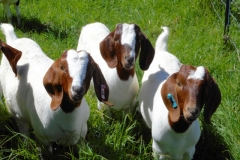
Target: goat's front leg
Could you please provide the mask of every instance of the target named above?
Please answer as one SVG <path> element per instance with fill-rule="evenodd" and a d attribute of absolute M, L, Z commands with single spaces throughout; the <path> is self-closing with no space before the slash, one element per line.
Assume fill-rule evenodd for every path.
<path fill-rule="evenodd" d="M 17 116 L 13 118 L 16 120 L 14 121 L 16 121 L 19 132 L 24 135 L 28 137 L 29 137 L 29 125 L 23 120 Z"/>
<path fill-rule="evenodd" d="M 10 11 L 10 7 L 9 4 L 4 4 L 4 8 L 6 12 L 7 16 L 8 22 L 12 24 L 12 16 Z"/>
<path fill-rule="evenodd" d="M 15 7 L 17 18 L 19 28 L 21 26 L 21 22 L 20 11 L 19 7 L 16 3 L 15 6 Z"/>

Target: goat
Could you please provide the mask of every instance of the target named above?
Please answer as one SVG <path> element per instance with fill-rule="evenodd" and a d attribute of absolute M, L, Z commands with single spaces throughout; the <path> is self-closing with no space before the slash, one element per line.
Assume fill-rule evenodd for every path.
<path fill-rule="evenodd" d="M 204 120 L 209 124 L 212 114 L 215 112 L 221 101 L 221 93 L 217 84 L 210 74 L 208 70 L 202 66 L 194 67 L 195 66 L 181 64 L 177 58 L 166 50 L 166 46 L 169 32 L 167 27 L 163 27 L 164 32 L 158 37 L 155 49 L 156 53 L 153 62 L 147 71 L 145 71 L 142 80 L 142 87 L 139 94 L 139 102 L 141 114 L 147 125 L 152 131 L 152 136 L 153 142 L 152 146 L 154 154 L 157 159 L 182 159 L 187 160 L 192 159 L 195 152 L 195 146 L 199 139 L 201 134 L 198 118 L 204 105 Z"/>
<path fill-rule="evenodd" d="M 18 26 L 22 25 L 21 24 L 20 10 L 19 7 L 20 0 L 0 0 L 0 1 L 3 5 L 5 10 L 6 10 L 8 22 L 11 23 L 12 23 L 12 16 L 10 10 L 10 5 L 13 4 L 14 4 L 14 5 L 16 12 L 18 22 Z"/>
<path fill-rule="evenodd" d="M 1 50 L 7 55 L 12 55 L 12 57 L 7 60 L 5 56 L 2 57 L 0 71 L 0 79 L 2 91 L 4 96 L 7 108 L 18 124 L 18 128 L 21 133 L 28 135 L 28 125 L 32 126 L 33 129 L 38 140 L 52 153 L 51 143 L 55 143 L 66 146 L 75 145 L 79 141 L 81 137 L 85 138 L 87 131 L 87 121 L 90 115 L 90 109 L 83 96 L 87 93 L 92 76 L 94 81 L 95 92 L 99 100 L 104 103 L 111 105 L 111 103 L 107 101 L 109 92 L 108 86 L 103 76 L 99 67 L 88 53 L 84 51 L 76 51 L 72 49 L 66 51 L 55 61 L 46 56 L 38 44 L 29 38 L 17 38 L 14 32 L 13 26 L 9 24 L 1 24 L 1 29 L 6 37 L 7 44 L 1 43 Z"/>
<path fill-rule="evenodd" d="M 141 70 L 147 70 L 153 59 L 155 51 L 149 40 L 147 38 L 142 32 L 139 26 L 135 24 L 117 24 L 115 29 L 111 33 L 109 30 L 104 24 L 97 22 L 86 25 L 82 28 L 78 42 L 77 50 L 85 50 L 90 53 L 93 58 L 100 68 L 109 86 L 109 101 L 115 105 L 111 109 L 119 110 L 123 110 L 125 112 L 131 112 L 136 101 L 136 96 L 139 90 L 139 86 L 137 77 L 135 71 L 135 66 L 136 60 L 140 51 L 139 63 Z M 98 100 L 98 109 L 102 110 L 104 108 Z M 108 107 L 106 112 L 110 117 L 111 115 Z"/>

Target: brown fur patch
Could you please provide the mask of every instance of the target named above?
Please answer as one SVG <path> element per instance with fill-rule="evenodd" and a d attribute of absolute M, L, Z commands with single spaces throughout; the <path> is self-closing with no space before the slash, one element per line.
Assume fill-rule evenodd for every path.
<path fill-rule="evenodd" d="M 134 71 L 135 73 L 134 66 L 131 69 L 125 68 L 131 65 L 137 63 L 133 62 L 132 64 L 128 64 L 126 58 L 129 57 L 129 54 L 132 49 L 130 46 L 121 44 L 122 24 L 118 24 L 115 29 L 115 30 L 110 33 L 104 40 L 100 42 L 100 51 L 102 55 L 102 56 L 107 63 L 110 68 L 114 68 L 116 67 L 118 75 L 121 80 L 128 80 L 130 76 L 134 76 Z M 147 70 L 151 63 L 153 59 L 155 51 L 149 40 L 147 38 L 141 31 L 140 27 L 134 23 L 135 27 L 134 27 L 136 34 L 135 55 L 135 62 L 138 56 L 140 50 L 140 58 L 139 60 L 140 68 L 143 70 Z"/>
<path fill-rule="evenodd" d="M 172 128 L 175 132 L 180 133 L 185 132 L 192 123 L 193 121 L 197 119 L 203 106 L 205 105 L 204 113 L 206 122 L 209 122 L 212 115 L 216 110 L 220 103 L 221 99 L 221 95 L 220 91 L 215 82 L 211 77 L 206 68 L 204 79 L 205 80 L 187 79 L 191 70 L 196 70 L 196 67 L 193 66 L 183 65 L 178 72 L 171 75 L 163 85 L 161 91 L 161 95 L 163 99 L 164 103 L 167 108 L 169 112 L 169 123 Z M 168 93 L 172 94 L 178 105 L 177 109 L 173 109 L 171 102 L 167 98 Z"/>

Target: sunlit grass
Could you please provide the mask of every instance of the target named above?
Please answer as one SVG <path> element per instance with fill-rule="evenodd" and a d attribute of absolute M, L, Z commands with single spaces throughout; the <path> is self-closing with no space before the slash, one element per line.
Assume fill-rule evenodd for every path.
<path fill-rule="evenodd" d="M 202 65 L 209 69 L 210 73 L 216 80 L 220 88 L 222 95 L 222 102 L 216 113 L 212 116 L 212 125 L 207 125 L 200 116 L 202 134 L 200 140 L 196 148 L 196 153 L 194 159 L 199 160 L 216 159 L 220 160 L 231 159 L 240 160 L 240 115 L 239 117 L 240 109 L 239 105 L 240 101 L 240 64 L 237 51 L 231 43 L 223 44 L 223 22 L 219 19 L 214 11 L 212 3 L 224 21 L 224 5 L 217 0 L 194 0 L 190 1 L 184 0 L 172 0 L 168 1 L 158 0 L 143 0 L 139 1 L 135 0 L 131 1 L 123 0 L 77 0 L 65 1 L 67 0 L 48 1 L 24 0 L 20 2 L 22 22 L 22 26 L 14 28 L 18 37 L 27 37 L 36 41 L 47 55 L 54 59 L 58 58 L 64 50 L 77 47 L 77 43 L 82 26 L 92 22 L 102 22 L 112 31 L 117 23 L 135 23 L 139 25 L 144 33 L 154 45 L 157 37 L 161 32 L 161 26 L 168 26 L 170 29 L 169 46 L 169 51 L 178 57 L 182 63 L 189 64 L 197 66 Z M 89 130 L 86 139 L 78 145 L 79 151 L 79 159 L 152 159 L 152 150 L 151 131 L 147 129 L 139 113 L 125 116 L 121 113 L 117 113 L 117 117 L 113 119 L 106 118 L 102 112 L 97 110 L 96 98 L 91 90 L 85 97 L 91 109 L 91 114 L 88 123 Z M 24 136 L 18 133 L 16 125 L 9 115 L 5 106 L 1 104 L 0 109 L 0 159 L 38 159 L 39 155 L 38 146 L 40 146 L 36 140 L 33 132 L 31 137 L 23 140 Z M 231 23 L 229 35 L 235 40 L 236 45 L 240 47 L 240 30 L 237 24 Z M 7 22 L 6 13 L 0 5 L 0 22 Z M 140 85 L 143 72 L 137 66 L 136 70 Z M 15 9 L 11 8 L 14 17 L 13 19 L 14 25 L 16 24 Z M 0 32 L 0 39 L 5 41 L 5 37 Z M 73 159 L 73 154 L 70 150 L 67 154 Z"/>

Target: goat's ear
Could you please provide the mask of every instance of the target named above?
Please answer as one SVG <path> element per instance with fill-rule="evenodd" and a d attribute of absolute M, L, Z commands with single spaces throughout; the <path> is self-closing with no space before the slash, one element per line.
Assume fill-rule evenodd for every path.
<path fill-rule="evenodd" d="M 180 117 L 180 107 L 179 107 L 177 94 L 175 86 L 176 86 L 176 79 L 177 73 L 174 73 L 166 80 L 161 89 L 161 96 L 165 105 L 167 108 L 169 112 L 169 116 L 172 123 L 173 121 L 173 123 L 178 121 Z M 167 96 L 169 93 L 171 94 L 175 101 L 178 106 L 175 108 L 174 108 L 172 103 L 167 97 Z"/>
<path fill-rule="evenodd" d="M 63 90 L 60 77 L 60 70 L 58 66 L 59 66 L 59 60 L 56 60 L 48 70 L 43 79 L 43 84 L 46 90 L 52 99 L 50 107 L 51 107 L 51 109 L 55 111 L 60 105 L 62 101 L 63 95 Z"/>
<path fill-rule="evenodd" d="M 205 104 L 204 113 L 204 119 L 207 124 L 211 123 L 211 117 L 216 110 L 220 104 L 221 100 L 221 93 L 219 88 L 217 84 L 214 79 L 210 76 L 209 72 L 206 69 L 207 75 L 206 73 L 208 84 L 206 91 L 207 97 Z"/>
<path fill-rule="evenodd" d="M 4 54 L 8 60 L 11 66 L 13 71 L 15 73 L 15 77 L 17 74 L 17 68 L 16 68 L 18 60 L 21 58 L 22 52 L 8 45 L 0 40 L 0 48 L 1 50 Z"/>
<path fill-rule="evenodd" d="M 93 71 L 92 77 L 93 77 L 94 86 L 95 92 L 97 96 L 98 100 L 106 104 L 107 105 L 112 106 L 114 105 L 110 102 L 108 102 L 109 90 L 109 88 L 103 75 L 98 65 L 99 64 L 97 64 L 93 61 L 92 65 L 93 63 L 95 66 L 95 67 Z"/>
<path fill-rule="evenodd" d="M 148 38 L 140 31 L 139 36 L 140 34 L 141 42 L 141 48 L 139 60 L 139 63 L 141 70 L 147 70 L 152 62 L 153 59 L 155 54 L 155 50 L 152 45 Z"/>
<path fill-rule="evenodd" d="M 100 51 L 103 58 L 106 62 L 109 68 L 115 68 L 117 64 L 117 57 L 115 52 L 114 51 L 114 38 L 113 40 L 114 35 L 114 31 L 110 33 L 108 33 L 110 34 L 106 36 L 100 43 Z"/>

